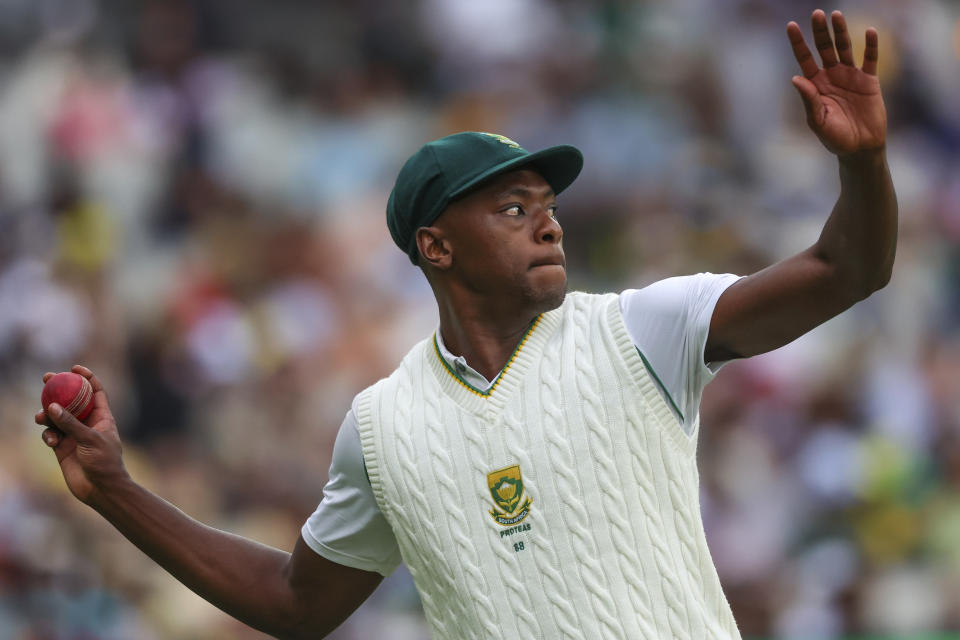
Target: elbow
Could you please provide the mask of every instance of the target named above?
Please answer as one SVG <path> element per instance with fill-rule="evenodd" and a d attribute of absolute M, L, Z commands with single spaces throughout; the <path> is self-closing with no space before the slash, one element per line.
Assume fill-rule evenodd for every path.
<path fill-rule="evenodd" d="M 316 640 L 326 638 L 328 634 L 326 633 L 309 632 L 300 631 L 291 632 L 275 636 L 280 640 Z"/>
<path fill-rule="evenodd" d="M 298 617 L 289 619 L 282 630 L 276 630 L 270 633 L 280 640 L 316 640 L 325 638 L 339 625 L 325 621 L 318 621 L 309 616 L 300 616 Z"/>
<path fill-rule="evenodd" d="M 886 286 L 890 278 L 878 279 L 867 282 L 852 284 L 846 287 L 847 292 L 846 297 L 850 305 L 855 304 L 868 298 L 873 294 Z"/>
<path fill-rule="evenodd" d="M 337 625 L 329 625 L 325 620 L 317 620 L 315 611 L 311 608 L 304 608 L 298 607 L 285 609 L 278 607 L 278 614 L 270 625 L 256 626 L 255 628 L 279 640 L 314 640 L 327 637 Z"/>
<path fill-rule="evenodd" d="M 886 287 L 889 283 L 892 277 L 892 263 L 878 278 L 871 293 L 878 291 Z"/>
<path fill-rule="evenodd" d="M 849 304 L 854 304 L 867 298 L 888 285 L 892 277 L 895 254 L 891 253 L 885 256 L 878 256 L 869 260 L 847 260 L 840 263 L 822 259 L 825 264 L 824 276 L 831 281 L 837 294 Z"/>
<path fill-rule="evenodd" d="M 319 630 L 316 628 L 297 628 L 289 627 L 281 632 L 276 632 L 272 635 L 280 640 L 316 640 L 326 638 L 332 630 Z"/>
<path fill-rule="evenodd" d="M 831 283 L 830 287 L 838 296 L 849 304 L 860 302 L 888 285 L 892 278 L 896 252 L 895 242 L 885 247 L 877 247 L 870 251 L 859 251 L 855 250 L 839 251 L 835 250 L 829 251 L 818 243 L 813 249 L 813 254 L 820 264 L 820 275 Z"/>
<path fill-rule="evenodd" d="M 886 287 L 892 279 L 894 260 L 894 254 L 891 254 L 881 267 L 874 271 L 873 277 L 869 283 L 868 290 L 864 296 L 864 298 Z"/>
<path fill-rule="evenodd" d="M 891 265 L 871 274 L 870 277 L 862 277 L 853 282 L 848 285 L 848 289 L 852 298 L 854 303 L 862 301 L 869 297 L 874 293 L 886 287 L 889 283 L 892 276 L 892 263 Z"/>
<path fill-rule="evenodd" d="M 316 640 L 325 638 L 335 630 L 344 619 L 340 617 L 323 616 L 321 611 L 322 607 L 309 607 L 308 609 L 291 615 L 286 619 L 283 630 L 274 631 L 272 635 L 282 640 Z"/>

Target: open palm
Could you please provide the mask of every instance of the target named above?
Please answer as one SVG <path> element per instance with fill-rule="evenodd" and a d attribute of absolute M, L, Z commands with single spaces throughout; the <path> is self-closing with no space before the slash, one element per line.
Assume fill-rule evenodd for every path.
<path fill-rule="evenodd" d="M 795 56 L 803 73 L 803 77 L 797 76 L 792 79 L 803 100 L 809 126 L 827 148 L 839 156 L 847 155 L 858 151 L 881 148 L 886 144 L 886 113 L 877 76 L 878 36 L 874 28 L 867 29 L 863 66 L 859 68 L 854 63 L 851 44 L 845 20 L 841 12 L 836 11 L 831 14 L 835 38 L 831 38 L 825 13 L 820 9 L 812 14 L 811 19 L 815 44 L 823 64 L 822 69 L 815 61 L 796 22 L 787 24 L 787 33 Z"/>

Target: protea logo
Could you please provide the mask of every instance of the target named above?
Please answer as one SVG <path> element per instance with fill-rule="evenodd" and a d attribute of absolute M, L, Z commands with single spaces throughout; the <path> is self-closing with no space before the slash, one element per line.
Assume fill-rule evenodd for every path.
<path fill-rule="evenodd" d="M 519 464 L 487 474 L 488 486 L 495 505 L 489 513 L 497 523 L 503 526 L 511 526 L 520 522 L 528 515 L 532 501 L 529 497 L 524 498 L 523 484 Z"/>

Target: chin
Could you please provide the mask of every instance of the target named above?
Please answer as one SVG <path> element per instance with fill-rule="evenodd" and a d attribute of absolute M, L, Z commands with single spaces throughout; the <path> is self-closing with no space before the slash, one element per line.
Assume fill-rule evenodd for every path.
<path fill-rule="evenodd" d="M 565 298 L 566 292 L 566 287 L 554 293 L 544 299 L 540 313 L 555 309 L 561 306 Z"/>
<path fill-rule="evenodd" d="M 561 281 L 553 282 L 533 288 L 528 293 L 528 298 L 538 314 L 558 308 L 564 301 L 566 293 L 566 278 L 564 277 Z"/>

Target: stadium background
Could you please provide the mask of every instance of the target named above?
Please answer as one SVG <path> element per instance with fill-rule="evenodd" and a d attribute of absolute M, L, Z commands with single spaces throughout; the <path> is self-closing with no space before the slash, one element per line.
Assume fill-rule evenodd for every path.
<path fill-rule="evenodd" d="M 261 638 L 181 588 L 68 493 L 31 417 L 38 404 L 41 373 L 83 361 L 98 372 L 110 391 L 134 477 L 204 522 L 289 549 L 321 495 L 337 429 L 354 393 L 392 370 L 401 355 L 436 323 L 430 290 L 387 236 L 382 209 L 403 158 L 427 140 L 462 128 L 502 132 L 532 149 L 568 141 L 585 151 L 585 173 L 560 200 L 572 287 L 594 291 L 639 287 L 664 277 L 703 271 L 748 273 L 813 242 L 838 193 L 836 163 L 809 132 L 789 78 L 797 71 L 783 30 L 795 18 L 809 35 L 810 2 L 761 0 L 583 1 L 514 0 L 125 2 L 120 0 L 3 0 L 0 4 L 0 598 L 0 637 L 20 640 Z M 783 350 L 726 367 L 704 394 L 700 450 L 703 513 L 716 564 L 740 626 L 748 637 L 837 638 L 867 633 L 903 637 L 960 629 L 960 154 L 960 5 L 944 0 L 879 0 L 842 3 L 859 50 L 868 23 L 880 28 L 882 80 L 890 118 L 889 157 L 901 205 L 900 243 L 894 277 L 886 290 Z M 427 637 L 411 582 L 402 568 L 332 638 L 410 640 Z"/>

